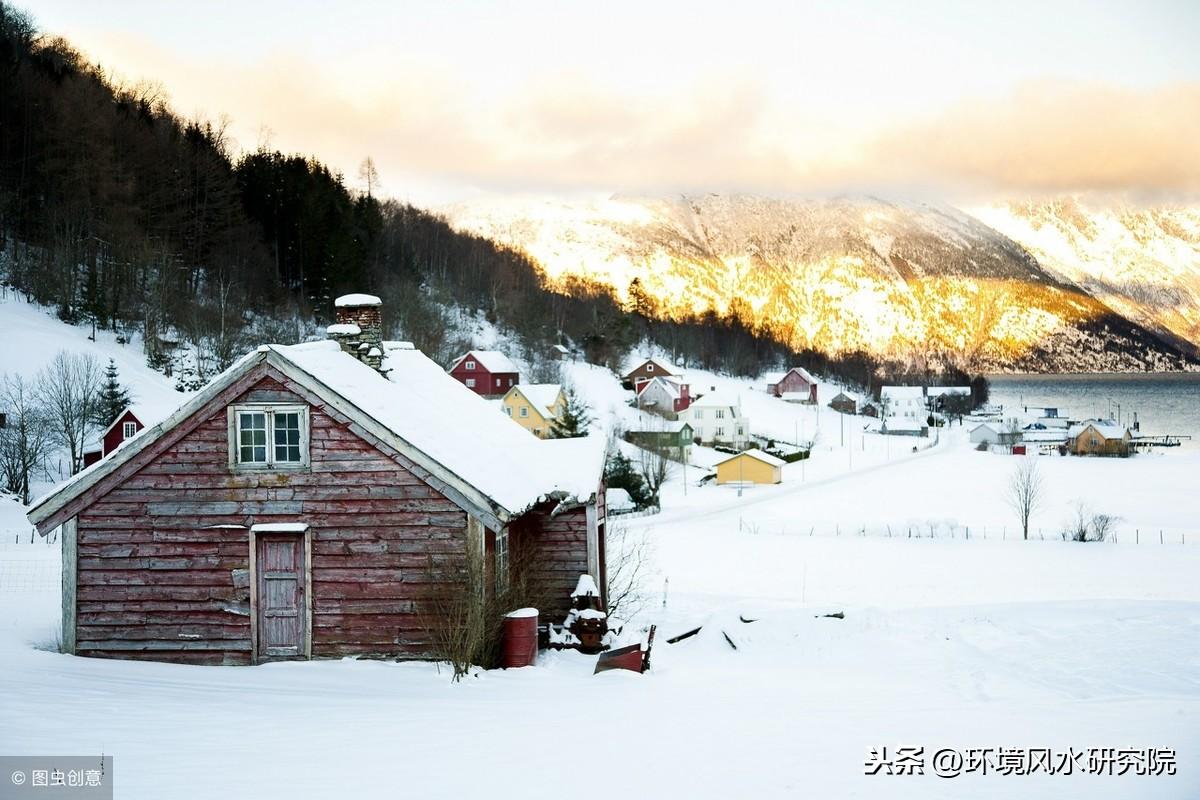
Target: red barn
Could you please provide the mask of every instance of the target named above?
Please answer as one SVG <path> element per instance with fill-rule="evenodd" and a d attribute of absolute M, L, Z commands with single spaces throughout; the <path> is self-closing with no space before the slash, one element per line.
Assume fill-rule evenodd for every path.
<path fill-rule="evenodd" d="M 447 587 L 461 586 L 467 558 L 481 557 L 490 580 L 506 581 L 515 562 L 552 600 L 542 610 L 549 618 L 566 613 L 577 577 L 585 572 L 606 587 L 603 442 L 595 437 L 545 441 L 530 436 L 465 389 L 411 345 L 378 341 L 378 328 L 360 322 L 338 327 L 338 340 L 291 346 L 265 346 L 241 359 L 163 421 L 150 427 L 102 462 L 35 503 L 28 516 L 43 535 L 61 526 L 63 554 L 63 650 L 80 655 L 215 664 L 250 664 L 272 660 L 356 656 L 419 658 L 433 655 L 432 630 L 446 619 L 436 602 Z M 372 349 L 385 354 L 378 370 L 364 360 Z"/>
<path fill-rule="evenodd" d="M 817 380 L 803 368 L 794 367 L 783 373 L 767 377 L 767 391 L 774 396 L 797 402 L 801 402 L 814 404 L 818 402 L 817 397 Z"/>
<path fill-rule="evenodd" d="M 83 455 L 83 466 L 88 467 L 115 451 L 120 444 L 140 432 L 145 426 L 133 408 L 127 408 L 100 436 L 100 447 L 85 451 Z"/>
<path fill-rule="evenodd" d="M 454 378 L 476 393 L 485 396 L 502 396 L 513 386 L 519 384 L 519 369 L 506 355 L 498 351 L 473 350 L 461 356 L 451 365 L 449 372 Z"/>

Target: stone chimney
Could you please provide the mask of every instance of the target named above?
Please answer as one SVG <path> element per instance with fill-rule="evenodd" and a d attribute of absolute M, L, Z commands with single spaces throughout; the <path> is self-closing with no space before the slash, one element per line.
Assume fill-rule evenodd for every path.
<path fill-rule="evenodd" d="M 364 294 L 350 294 L 336 298 L 335 305 L 337 323 L 326 328 L 330 338 L 337 342 L 344 351 L 384 374 L 382 367 L 383 353 L 381 307 L 381 299 L 375 296 Z"/>

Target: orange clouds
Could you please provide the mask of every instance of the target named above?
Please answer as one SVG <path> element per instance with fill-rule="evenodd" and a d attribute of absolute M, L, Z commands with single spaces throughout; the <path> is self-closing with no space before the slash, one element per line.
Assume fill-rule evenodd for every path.
<path fill-rule="evenodd" d="M 416 62 L 396 54 L 362 54 L 352 60 L 319 65 L 287 55 L 238 64 L 197 64 L 142 42 L 125 39 L 101 43 L 118 68 L 162 80 L 180 113 L 230 114 L 234 138 L 246 149 L 257 146 L 264 128 L 271 130 L 271 146 L 317 155 L 352 177 L 364 155 L 374 156 L 389 193 L 435 202 L 480 189 L 493 191 L 584 190 L 635 192 L 743 191 L 778 194 L 878 191 L 987 194 L 1123 191 L 1181 194 L 1200 191 L 1200 83 L 1137 89 L 1073 82 L 1025 82 L 1004 93 L 941 104 L 941 110 L 904 118 L 872 108 L 870 96 L 833 106 L 816 99 L 828 91 L 791 86 L 786 97 L 772 91 L 765 77 L 748 71 L 690 75 L 690 83 L 604 84 L 603 68 L 587 73 L 548 70 L 536 78 L 504 84 L 465 70 L 452 61 Z"/>

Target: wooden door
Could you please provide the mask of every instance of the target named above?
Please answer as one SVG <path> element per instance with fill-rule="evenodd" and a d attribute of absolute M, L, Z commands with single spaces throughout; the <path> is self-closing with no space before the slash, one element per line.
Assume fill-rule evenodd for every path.
<path fill-rule="evenodd" d="M 259 661 L 294 658 L 302 658 L 306 655 L 307 617 L 305 600 L 306 574 L 304 536 L 292 534 L 260 534 L 257 538 L 257 652 Z"/>

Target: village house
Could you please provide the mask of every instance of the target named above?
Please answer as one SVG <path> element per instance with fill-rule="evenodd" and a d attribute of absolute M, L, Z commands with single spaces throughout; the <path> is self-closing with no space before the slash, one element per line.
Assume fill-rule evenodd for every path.
<path fill-rule="evenodd" d="M 550 436 L 552 423 L 567 405 L 566 395 L 559 384 L 520 384 L 511 388 L 501 400 L 501 407 L 504 414 L 540 438 L 546 439 Z"/>
<path fill-rule="evenodd" d="M 928 437 L 928 427 L 925 422 L 902 416 L 890 416 L 884 418 L 880 428 L 880 433 L 887 435 L 897 436 Z"/>
<path fill-rule="evenodd" d="M 1111 420 L 1087 420 L 1071 427 L 1067 432 L 1067 451 L 1075 455 L 1126 456 L 1132 452 L 1132 436 L 1128 428 L 1117 424 Z"/>
<path fill-rule="evenodd" d="M 688 422 L 671 422 L 665 424 L 660 428 L 628 431 L 625 436 L 626 440 L 640 447 L 664 453 L 674 460 L 686 463 L 690 458 L 695 432 Z"/>
<path fill-rule="evenodd" d="M 926 402 L 929 410 L 951 414 L 965 414 L 970 412 L 974 404 L 971 386 L 930 386 L 925 389 Z"/>
<path fill-rule="evenodd" d="M 650 357 L 639 362 L 622 377 L 623 384 L 628 388 L 638 391 L 641 384 L 657 377 L 668 377 L 676 375 L 676 370 L 660 360 Z"/>
<path fill-rule="evenodd" d="M 881 389 L 880 401 L 883 411 L 883 416 L 891 418 L 904 418 L 912 420 L 925 420 L 928 415 L 924 397 L 924 388 L 920 386 L 886 386 Z"/>
<path fill-rule="evenodd" d="M 850 414 L 854 415 L 859 413 L 859 409 L 862 398 L 857 394 L 853 392 L 842 390 L 829 402 L 829 407 L 841 413 Z"/>
<path fill-rule="evenodd" d="M 491 397 L 502 396 L 519 383 L 519 371 L 516 365 L 504 354 L 498 351 L 472 350 L 457 358 L 448 371 L 454 378 L 479 395 Z"/>
<path fill-rule="evenodd" d="M 150 426 L 112 454 L 34 503 L 27 516 L 43 536 L 59 528 L 63 551 L 62 649 L 79 655 L 214 664 L 252 664 L 270 660 L 344 657 L 427 658 L 436 656 L 434 629 L 450 623 L 438 603 L 448 593 L 468 591 L 462 579 L 468 559 L 484 568 L 488 591 L 510 579 L 513 564 L 526 564 L 526 575 L 548 598 L 541 611 L 550 617 L 567 613 L 570 593 L 583 573 L 606 590 L 603 439 L 596 437 L 541 441 L 511 423 L 409 344 L 382 342 L 378 300 L 371 304 L 340 304 L 331 342 L 263 346 L 239 360 L 161 422 Z"/>
<path fill-rule="evenodd" d="M 637 405 L 639 409 L 656 413 L 668 419 L 676 419 L 678 415 L 689 407 L 692 401 L 689 384 L 685 383 L 677 376 L 659 376 L 649 380 L 640 381 L 636 390 L 637 396 Z"/>
<path fill-rule="evenodd" d="M 695 440 L 704 445 L 721 445 L 737 448 L 743 448 L 748 444 L 750 437 L 749 419 L 742 414 L 739 401 L 715 391 L 692 401 L 691 405 L 679 415 L 679 419 L 690 424 L 693 429 Z"/>
<path fill-rule="evenodd" d="M 865 400 L 859 404 L 859 413 L 863 416 L 873 418 L 878 418 L 880 415 L 879 403 L 868 399 L 863 399 Z"/>
<path fill-rule="evenodd" d="M 793 367 L 785 372 L 769 374 L 765 376 L 767 384 L 766 389 L 769 394 L 791 402 L 799 402 L 813 404 L 817 403 L 817 380 L 807 371 L 800 367 Z"/>
<path fill-rule="evenodd" d="M 716 481 L 718 485 L 733 483 L 777 484 L 782 482 L 782 469 L 786 461 L 753 447 L 716 463 Z"/>
<path fill-rule="evenodd" d="M 83 454 L 83 467 L 87 467 L 110 455 L 126 440 L 132 438 L 140 432 L 145 426 L 137 409 L 131 407 L 125 409 L 97 438 L 93 446 L 86 449 Z"/>
<path fill-rule="evenodd" d="M 568 348 L 561 344 L 553 344 L 549 350 L 548 357 L 552 360 L 567 360 L 570 356 L 570 352 Z"/>

